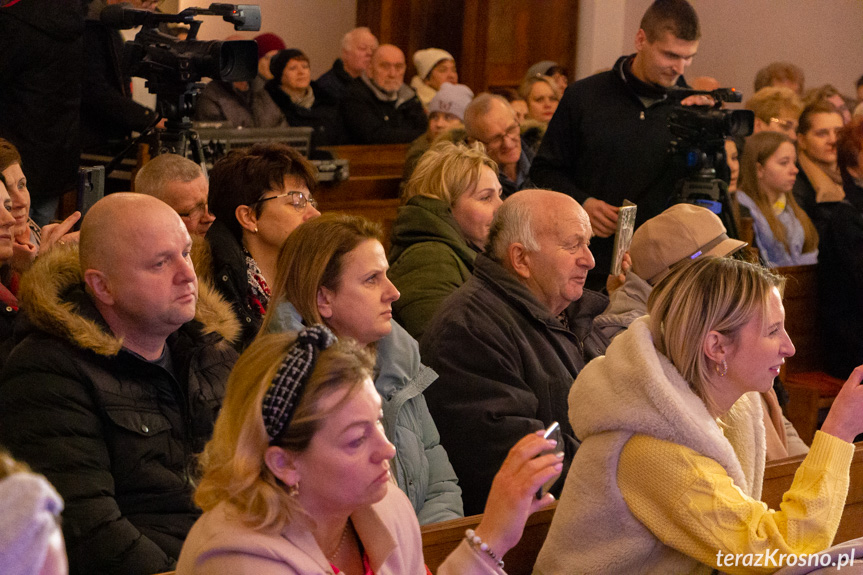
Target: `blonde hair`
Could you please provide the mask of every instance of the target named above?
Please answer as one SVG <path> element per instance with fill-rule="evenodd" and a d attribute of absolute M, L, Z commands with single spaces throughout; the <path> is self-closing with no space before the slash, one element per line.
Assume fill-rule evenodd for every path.
<path fill-rule="evenodd" d="M 273 475 L 264 460 L 265 451 L 272 445 L 298 453 L 305 451 L 327 415 L 338 409 L 358 391 L 365 380 L 372 377 L 374 362 L 373 352 L 362 349 L 355 341 L 347 338 L 340 339 L 329 348 L 320 352 L 289 425 L 271 442 L 264 425 L 262 413 L 262 400 L 284 358 L 295 340 L 295 334 L 277 333 L 260 335 L 242 355 L 229 376 L 225 398 L 211 438 L 199 459 L 202 476 L 194 497 L 195 502 L 205 512 L 226 501 L 241 521 L 255 530 L 277 532 L 305 513 L 294 496 L 289 495 L 283 483 Z M 339 403 L 325 412 L 319 410 L 319 403 L 325 397 L 342 390 L 346 393 Z"/>
<path fill-rule="evenodd" d="M 787 252 L 791 253 L 785 228 L 775 215 L 770 201 L 765 191 L 761 188 L 757 174 L 758 166 L 763 166 L 783 143 L 789 143 L 793 145 L 793 141 L 787 136 L 781 133 L 769 131 L 765 131 L 751 136 L 747 139 L 740 160 L 740 170 L 738 180 L 738 190 L 742 190 L 746 195 L 750 196 L 767 222 L 774 236 L 785 248 Z M 803 253 L 808 253 L 818 248 L 818 234 L 811 220 L 797 203 L 793 193 L 785 193 L 786 204 L 793 210 L 795 216 L 800 222 L 804 231 Z"/>
<path fill-rule="evenodd" d="M 300 315 L 306 325 L 325 323 L 317 307 L 317 293 L 322 286 L 335 291 L 339 286 L 344 257 L 364 241 L 372 239 L 380 242 L 382 234 L 380 225 L 360 216 L 335 213 L 328 213 L 303 223 L 295 229 L 284 243 L 279 254 L 276 277 L 272 289 L 271 300 L 259 333 L 265 333 L 280 302 L 289 301 Z"/>
<path fill-rule="evenodd" d="M 792 89 L 785 87 L 765 87 L 756 92 L 752 97 L 747 100 L 745 107 L 753 112 L 755 116 L 764 122 L 769 123 L 772 118 L 779 118 L 783 112 L 787 112 L 797 120 L 803 109 L 803 104 L 799 96 Z"/>
<path fill-rule="evenodd" d="M 666 356 L 705 404 L 709 412 L 715 416 L 721 415 L 710 398 L 708 387 L 715 364 L 703 353 L 703 344 L 709 332 L 715 331 L 735 341 L 741 328 L 755 317 L 765 318 L 769 291 L 775 287 L 782 293 L 785 279 L 759 265 L 728 258 L 709 257 L 700 258 L 676 270 L 661 280 L 651 292 L 647 306 L 650 328 L 656 349 Z"/>
<path fill-rule="evenodd" d="M 490 168 L 494 173 L 498 173 L 497 163 L 486 155 L 484 145 L 478 141 L 471 145 L 457 144 L 445 140 L 438 142 L 423 154 L 406 186 L 402 199 L 403 203 L 418 195 L 441 200 L 452 208 L 463 193 L 477 186 L 483 166 Z"/>
<path fill-rule="evenodd" d="M 27 464 L 17 460 L 7 451 L 4 448 L 0 447 L 0 480 L 17 473 L 25 473 L 31 471 Z"/>
<path fill-rule="evenodd" d="M 538 83 L 542 82 L 546 84 L 551 88 L 554 95 L 559 101 L 561 95 L 555 82 L 552 78 L 546 75 L 537 75 L 524 80 L 518 89 L 518 93 L 521 98 L 527 102 L 529 102 L 529 96 L 534 86 Z"/>

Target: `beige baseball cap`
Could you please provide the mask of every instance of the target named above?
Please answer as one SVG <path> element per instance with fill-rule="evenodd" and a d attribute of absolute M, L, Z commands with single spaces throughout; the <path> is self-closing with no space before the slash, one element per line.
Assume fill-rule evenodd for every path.
<path fill-rule="evenodd" d="M 648 220 L 635 230 L 630 248 L 633 272 L 652 285 L 658 283 L 678 263 L 687 260 L 692 260 L 704 255 L 716 256 L 720 257 L 730 255 L 747 245 L 744 241 L 729 238 L 721 219 L 708 209 L 691 204 L 681 203 L 670 207 L 660 214 Z"/>

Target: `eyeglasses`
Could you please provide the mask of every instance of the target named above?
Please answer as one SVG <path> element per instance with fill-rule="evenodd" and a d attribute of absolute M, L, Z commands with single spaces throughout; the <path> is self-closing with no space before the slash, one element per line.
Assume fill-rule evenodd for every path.
<path fill-rule="evenodd" d="M 185 212 L 178 212 L 178 215 L 182 218 L 187 218 L 193 220 L 199 219 L 205 215 L 209 213 L 208 204 L 207 202 L 197 203 L 193 208 Z"/>
<path fill-rule="evenodd" d="M 291 204 L 297 212 L 302 212 L 306 207 L 310 203 L 313 208 L 317 208 L 317 202 L 309 192 L 289 191 L 277 195 L 261 199 L 250 205 L 258 204 L 279 198 L 290 197 Z"/>
<path fill-rule="evenodd" d="M 515 142 L 520 138 L 520 126 L 517 122 L 506 129 L 506 131 L 484 142 L 487 148 L 497 148 L 503 145 L 505 139 Z"/>
<path fill-rule="evenodd" d="M 778 125 L 782 129 L 788 131 L 792 131 L 796 132 L 798 125 L 797 121 L 791 120 L 782 120 L 774 117 L 770 119 L 770 123 L 774 123 Z"/>

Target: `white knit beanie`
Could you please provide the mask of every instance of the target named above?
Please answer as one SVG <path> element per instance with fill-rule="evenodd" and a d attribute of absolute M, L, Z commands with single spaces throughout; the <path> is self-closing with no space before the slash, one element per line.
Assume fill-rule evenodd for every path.
<path fill-rule="evenodd" d="M 413 61 L 417 71 L 417 75 L 422 79 L 426 79 L 436 65 L 442 61 L 447 60 L 454 60 L 453 56 L 445 50 L 434 48 L 427 48 L 429 49 L 420 50 L 414 53 L 413 57 Z"/>
<path fill-rule="evenodd" d="M 45 561 L 50 537 L 59 529 L 57 519 L 63 508 L 62 499 L 50 483 L 42 476 L 26 472 L 19 472 L 0 480 L 0 572 L 4 575 L 35 575 L 40 571 Z"/>

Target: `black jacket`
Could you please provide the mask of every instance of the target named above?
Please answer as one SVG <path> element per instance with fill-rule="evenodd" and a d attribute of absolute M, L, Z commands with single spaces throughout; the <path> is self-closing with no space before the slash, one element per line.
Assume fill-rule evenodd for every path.
<path fill-rule="evenodd" d="M 329 104 L 323 99 L 319 99 L 315 91 L 315 102 L 311 108 L 306 108 L 293 102 L 288 94 L 281 89 L 279 81 L 274 79 L 266 82 L 265 89 L 287 120 L 288 125 L 292 127 L 310 127 L 315 130 L 312 137 L 312 143 L 314 147 L 340 144 L 342 139 L 340 126 L 338 122 L 338 109 L 336 104 Z"/>
<path fill-rule="evenodd" d="M 438 380 L 424 391 L 431 414 L 440 431 L 441 439 L 459 478 L 466 516 L 482 512 L 494 477 L 510 449 L 521 437 L 558 421 L 564 438 L 564 471 L 552 492 L 558 494 L 578 445 L 568 417 L 568 394 L 573 381 L 589 357 L 599 348 L 592 339 L 598 336 L 592 329 L 593 318 L 605 309 L 609 299 L 600 294 L 586 290 L 581 298 L 566 309 L 571 331 L 566 329 L 510 272 L 481 253 L 475 260 L 474 274 L 445 301 L 424 332 L 420 346 L 422 360 L 439 374 Z"/>
<path fill-rule="evenodd" d="M 195 457 L 210 437 L 236 353 L 221 335 L 234 336 L 238 329 L 229 308 L 215 293 L 201 290 L 196 317 L 167 339 L 173 370 L 151 363 L 121 347 L 84 290 L 76 249 L 56 249 L 38 260 L 21 284 L 23 339 L 14 348 L 0 376 L 0 442 L 37 471 L 45 475 L 64 498 L 63 527 L 72 574 L 114 573 L 146 575 L 172 569 L 187 533 L 201 512 L 193 504 Z"/>
<path fill-rule="evenodd" d="M 236 343 L 237 350 L 241 351 L 247 347 L 255 337 L 260 329 L 264 316 L 249 304 L 249 288 L 246 263 L 242 246 L 227 227 L 218 218 L 207 231 L 206 242 L 196 242 L 193 246 L 192 256 L 196 271 L 200 280 L 214 286 L 223 298 L 230 304 L 241 327 L 241 334 Z"/>
<path fill-rule="evenodd" d="M 331 69 L 320 76 L 317 80 L 312 83 L 312 87 L 315 93 L 316 99 L 324 100 L 328 104 L 336 104 L 345 96 L 348 87 L 354 79 L 345 69 L 341 59 L 336 59 Z"/>
<path fill-rule="evenodd" d="M 350 84 L 344 97 L 339 104 L 339 113 L 348 144 L 378 144 L 409 143 L 427 130 L 428 120 L 422 105 L 415 94 L 397 102 L 380 100 L 362 78 L 357 78 Z M 402 90 L 412 90 L 403 85 Z"/>
<path fill-rule="evenodd" d="M 121 69 L 124 40 L 118 30 L 112 29 L 97 21 L 87 20 L 84 32 L 84 50 L 85 74 L 82 85 L 81 114 L 81 137 L 83 150 L 96 152 L 115 153 L 130 136 L 133 130 L 141 132 L 153 123 L 157 117 L 154 111 L 135 102 L 131 97 L 130 86 L 131 78 Z"/>
<path fill-rule="evenodd" d="M 79 122 L 83 65 L 82 38 L 84 26 L 80 0 L 23 0 L 0 10 L 0 53 L 2 57 L 0 68 L 0 136 L 12 142 L 20 152 L 34 206 L 76 187 L 80 150 Z"/>
<path fill-rule="evenodd" d="M 636 226 L 662 212 L 675 194 L 675 184 L 686 174 L 682 162 L 675 160 L 669 152 L 669 145 L 673 138 L 667 126 L 668 117 L 674 106 L 666 98 L 646 107 L 622 70 L 630 55 L 617 60 L 612 71 L 603 72 L 571 84 L 566 90 L 542 140 L 539 151 L 531 164 L 530 178 L 538 186 L 568 194 L 581 203 L 592 197 L 618 207 L 627 199 L 638 204 Z M 589 286 L 596 287 L 604 284 L 610 269 L 613 238 L 594 238 L 590 242 L 596 265 L 589 275 Z M 686 85 L 681 77 L 678 84 Z"/>

